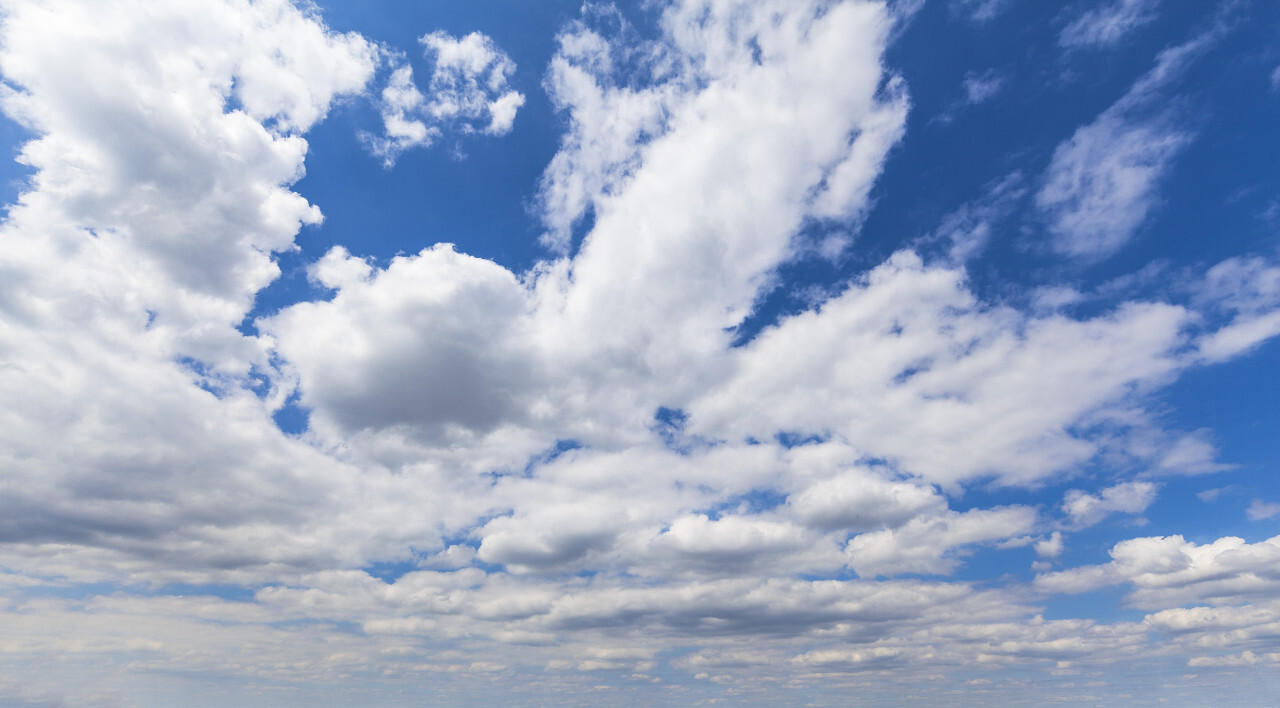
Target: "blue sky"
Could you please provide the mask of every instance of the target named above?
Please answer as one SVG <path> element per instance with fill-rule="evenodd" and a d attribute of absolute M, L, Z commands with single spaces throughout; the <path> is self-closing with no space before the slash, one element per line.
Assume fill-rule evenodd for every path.
<path fill-rule="evenodd" d="M 557 704 L 574 705 L 1274 705 L 1280 654 L 1280 485 L 1275 481 L 1280 307 L 1280 10 L 1266 2 L 950 0 L 686 0 L 625 4 L 193 0 L 184 4 L 35 0 L 0 3 L 0 140 L 7 146 L 0 245 L 0 704 L 26 706 Z"/>

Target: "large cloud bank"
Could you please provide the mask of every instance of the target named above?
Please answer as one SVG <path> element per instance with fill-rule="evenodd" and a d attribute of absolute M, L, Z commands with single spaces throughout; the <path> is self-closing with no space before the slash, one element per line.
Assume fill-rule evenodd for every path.
<path fill-rule="evenodd" d="M 591 8 L 561 32 L 544 84 L 566 127 L 535 199 L 548 257 L 522 273 L 437 243 L 378 265 L 336 246 L 308 269 L 323 297 L 253 317 L 255 296 L 280 274 L 275 260 L 322 211 L 290 188 L 304 174 L 305 134 L 339 101 L 367 97 L 383 112 L 385 134 L 365 141 L 386 162 L 451 130 L 491 140 L 510 132 L 526 97 L 509 86 L 512 62 L 488 36 L 423 35 L 437 72 L 419 87 L 401 57 L 284 0 L 151 2 L 6 2 L 0 36 L 4 112 L 33 134 L 18 157 L 34 174 L 0 229 L 0 469 L 0 701 L 140 705 L 138 675 L 160 701 L 192 681 L 252 688 L 264 706 L 284 686 L 294 701 L 361 700 L 366 681 L 415 691 L 470 703 L 560 693 L 569 701 L 600 705 L 613 690 L 676 703 L 733 691 L 765 703 L 874 682 L 898 696 L 1000 677 L 1018 667 L 1070 676 L 1173 657 L 1198 669 L 1277 664 L 1276 540 L 1145 538 L 1121 541 L 1104 564 L 1052 569 L 1065 541 L 1110 515 L 1140 515 L 1159 494 L 1161 478 L 1219 470 L 1206 435 L 1162 425 L 1149 396 L 1187 371 L 1242 355 L 1279 330 L 1276 266 L 1265 259 L 1233 259 L 1209 269 L 1191 302 L 1128 301 L 1088 317 L 985 301 L 970 288 L 964 266 L 905 249 L 756 333 L 747 321 L 789 262 L 841 256 L 872 205 L 871 192 L 906 128 L 911 89 L 884 59 L 907 10 L 871 2 L 675 2 L 662 11 L 657 35 L 643 37 L 607 8 Z M 1120 247 L 1154 206 L 1160 177 L 1191 136 L 1147 104 L 1152 79 L 1061 143 L 1034 197 L 1058 253 L 1096 259 Z M 1045 599 L 1118 586 L 1145 615 L 1131 621 L 1043 619 Z M 1102 7 L 1063 30 L 1063 46 L 1107 45 L 1148 18 L 1155 2 Z M 1045 570 L 1032 582 L 981 582 L 959 576 L 975 554 L 1022 554 Z M 283 434 L 271 416 L 287 404 L 310 412 L 303 434 Z M 1017 494 L 1071 481 L 1075 488 L 1048 506 Z M 967 491 L 1009 489 L 1012 501 L 973 505 Z M 1091 464 L 1108 469 L 1094 488 L 1077 476 Z"/>

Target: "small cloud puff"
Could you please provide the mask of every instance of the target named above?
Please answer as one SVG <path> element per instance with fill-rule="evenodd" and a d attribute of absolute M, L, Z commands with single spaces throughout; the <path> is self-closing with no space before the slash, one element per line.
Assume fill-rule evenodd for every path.
<path fill-rule="evenodd" d="M 383 158 L 385 166 L 392 166 L 400 154 L 412 147 L 428 147 L 442 136 L 445 127 L 467 134 L 478 132 L 489 135 L 503 135 L 511 130 L 518 110 L 525 102 L 524 95 L 508 88 L 508 80 L 515 70 L 515 63 L 485 35 L 475 32 L 459 39 L 438 31 L 419 38 L 428 57 L 435 56 L 435 64 L 425 96 L 415 85 L 411 66 L 401 64 L 395 67 L 381 97 L 384 136 L 367 138 L 373 153 Z"/>
<path fill-rule="evenodd" d="M 1146 510 L 1155 499 L 1158 488 L 1155 484 L 1148 482 L 1129 482 L 1106 488 L 1096 495 L 1078 490 L 1073 490 L 1067 493 L 1063 503 L 1063 509 L 1075 524 L 1082 526 L 1093 525 L 1112 513 L 1122 513 L 1137 514 Z"/>

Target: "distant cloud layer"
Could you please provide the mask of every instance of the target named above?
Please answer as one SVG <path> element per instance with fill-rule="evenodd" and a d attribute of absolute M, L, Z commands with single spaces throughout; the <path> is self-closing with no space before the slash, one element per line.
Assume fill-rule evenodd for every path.
<path fill-rule="evenodd" d="M 488 34 L 429 31 L 418 40 L 432 73 L 420 79 L 400 50 L 325 26 L 318 9 L 281 0 L 148 3 L 60 0 L 6 3 L 0 41 L 3 111 L 32 135 L 17 158 L 34 173 L 0 227 L 0 647 L 0 704 L 144 705 L 209 684 L 232 703 L 272 705 L 283 685 L 307 703 L 375 704 L 387 686 L 459 703 L 635 703 L 592 687 L 645 686 L 640 703 L 692 703 L 731 688 L 762 704 L 785 704 L 814 691 L 838 698 L 868 680 L 888 697 L 905 695 L 922 675 L 982 687 L 1006 670 L 1093 672 L 1176 657 L 1177 669 L 1276 665 L 1280 540 L 1152 534 L 1077 549 L 1074 534 L 1143 520 L 1175 477 L 1224 471 L 1213 433 L 1167 415 L 1156 395 L 1184 376 L 1251 353 L 1280 332 L 1280 267 L 1271 253 L 1201 262 L 1183 287 L 1071 310 L 1097 294 L 1067 279 L 1026 296 L 982 288 L 979 261 L 1015 225 L 1036 257 L 1059 259 L 1069 274 L 1129 247 L 1162 207 L 1162 186 L 1197 132 L 1167 101 L 1181 76 L 1222 38 L 1220 27 L 1171 47 L 1100 113 L 1047 143 L 1034 170 L 1008 169 L 881 253 L 861 241 L 913 113 L 912 85 L 887 57 L 912 15 L 877 2 L 679 0 L 652 10 L 651 28 L 615 7 L 588 5 L 557 34 L 541 87 L 517 85 L 515 60 Z M 352 233 L 297 266 L 309 292 L 267 312 L 259 301 L 325 214 L 302 194 L 310 130 L 345 102 L 367 106 L 380 126 L 354 139 L 390 170 L 405 153 L 449 139 L 510 140 L 542 88 L 562 131 L 539 182 L 528 185 L 529 239 L 541 238 L 545 256 L 522 271 L 427 235 L 418 251 L 370 258 Z M 1159 3 L 1123 0 L 1092 6 L 1062 29 L 1056 50 L 1114 46 L 1158 11 Z M 1115 586 L 1143 620 L 1047 619 L 1046 603 Z M 847 269 L 844 275 L 759 323 L 793 267 Z M 1003 68 L 956 73 L 964 105 L 998 104 L 1012 88 Z M 955 0 L 945 11 L 994 24 L 1013 2 Z M 306 417 L 299 433 L 282 432 L 275 417 L 292 410 Z M 1278 504 L 1253 498 L 1248 519 L 1274 519 Z"/>

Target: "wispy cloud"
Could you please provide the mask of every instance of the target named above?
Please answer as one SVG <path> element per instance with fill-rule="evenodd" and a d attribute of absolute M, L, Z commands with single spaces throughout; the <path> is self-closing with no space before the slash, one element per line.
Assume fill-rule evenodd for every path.
<path fill-rule="evenodd" d="M 1108 0 L 1081 14 L 1063 29 L 1059 36 L 1060 45 L 1067 48 L 1105 48 L 1115 46 L 1126 36 L 1138 28 L 1154 20 L 1161 0 Z"/>
<path fill-rule="evenodd" d="M 1035 203 L 1049 221 L 1054 249 L 1064 254 L 1094 259 L 1110 255 L 1128 242 L 1160 203 L 1158 188 L 1170 170 L 1176 156 L 1193 140 L 1193 133 L 1161 97 L 1194 60 L 1216 43 L 1226 29 L 1220 24 L 1189 41 L 1160 52 L 1155 67 L 1138 79 L 1120 99 L 1090 123 L 1077 129 L 1071 137 L 1056 147 Z"/>

